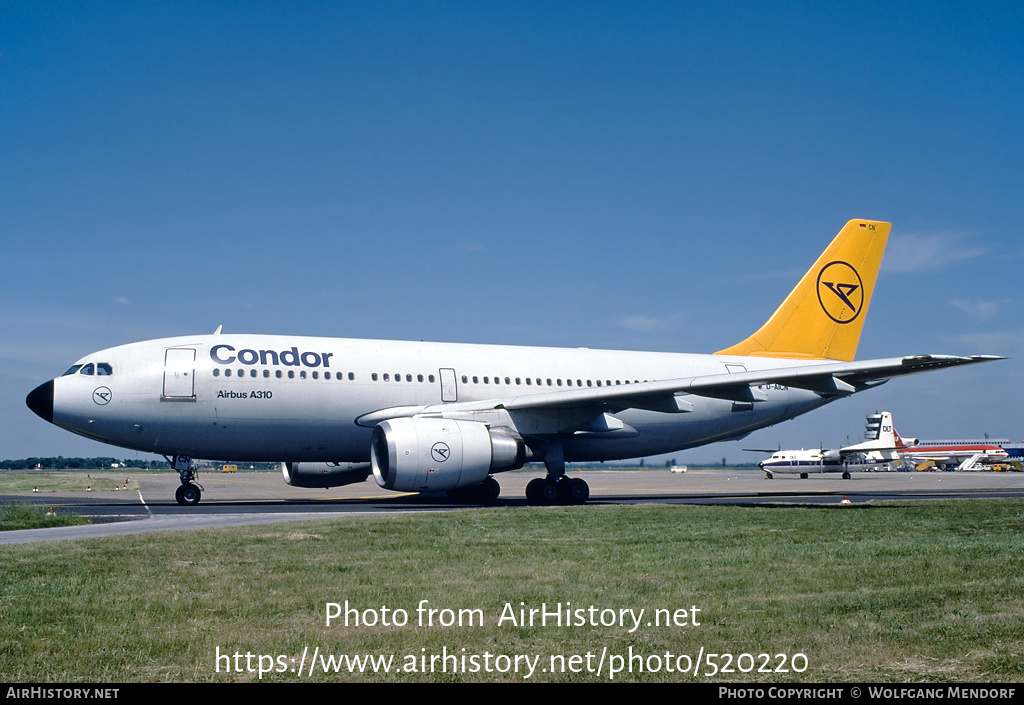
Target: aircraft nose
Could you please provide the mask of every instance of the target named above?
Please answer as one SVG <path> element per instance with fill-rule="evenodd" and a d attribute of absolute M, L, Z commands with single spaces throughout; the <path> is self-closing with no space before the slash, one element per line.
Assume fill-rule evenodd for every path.
<path fill-rule="evenodd" d="M 51 380 L 39 386 L 27 395 L 26 402 L 27 406 L 35 413 L 48 422 L 53 423 L 54 386 L 54 382 Z"/>

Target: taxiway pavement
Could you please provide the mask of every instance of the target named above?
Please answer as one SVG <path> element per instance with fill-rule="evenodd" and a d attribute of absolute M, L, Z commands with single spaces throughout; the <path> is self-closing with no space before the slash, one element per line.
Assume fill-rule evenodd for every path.
<path fill-rule="evenodd" d="M 180 531 L 381 513 L 460 510 L 469 506 L 430 496 L 398 494 L 381 489 L 372 481 L 326 490 L 288 487 L 277 472 L 204 473 L 198 478 L 204 489 L 202 502 L 195 506 L 178 506 L 173 497 L 179 482 L 175 472 L 159 473 L 92 473 L 92 477 L 129 478 L 130 490 L 94 492 L 9 493 L 0 495 L 0 503 L 26 502 L 54 508 L 55 512 L 91 516 L 96 523 L 86 526 L 0 532 L 0 544 L 75 539 L 156 531 Z M 806 481 L 794 476 L 778 476 L 770 481 L 756 468 L 698 468 L 676 474 L 661 468 L 646 470 L 572 470 L 569 475 L 584 477 L 591 489 L 590 504 L 753 504 L 776 503 L 805 504 L 838 503 L 845 499 L 854 504 L 872 501 L 998 497 L 1024 498 L 1024 472 L 937 472 L 861 473 L 846 481 L 834 474 L 812 475 Z M 496 506 L 529 509 L 524 498 L 526 484 L 543 470 L 504 473 L 496 476 L 503 488 Z"/>

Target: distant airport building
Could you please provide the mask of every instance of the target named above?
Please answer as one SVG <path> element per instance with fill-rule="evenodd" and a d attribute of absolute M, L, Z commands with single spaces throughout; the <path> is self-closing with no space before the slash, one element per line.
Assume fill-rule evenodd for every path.
<path fill-rule="evenodd" d="M 1024 457 L 1024 442 L 1018 443 L 1013 443 L 1006 439 L 998 439 L 984 438 L 986 439 L 932 440 L 920 440 L 917 445 L 924 446 L 961 447 L 966 446 L 980 446 L 984 445 L 997 446 L 1005 450 L 1010 458 L 1019 458 Z"/>
<path fill-rule="evenodd" d="M 997 442 L 1008 454 L 1012 458 L 1024 458 L 1024 442 L 1018 443 L 1007 443 Z"/>

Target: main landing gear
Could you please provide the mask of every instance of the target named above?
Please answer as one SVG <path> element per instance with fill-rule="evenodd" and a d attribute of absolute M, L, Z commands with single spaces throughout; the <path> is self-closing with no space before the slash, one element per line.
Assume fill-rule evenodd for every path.
<path fill-rule="evenodd" d="M 585 481 L 579 478 L 570 478 L 563 476 L 557 480 L 549 476 L 545 478 L 535 478 L 528 483 L 526 490 L 526 498 L 529 503 L 538 505 L 561 504 L 584 504 L 589 498 L 589 486 Z"/>
<path fill-rule="evenodd" d="M 448 498 L 457 501 L 472 504 L 490 505 L 495 503 L 500 493 L 500 484 L 492 477 L 488 477 L 484 482 L 478 485 L 450 490 L 447 491 Z"/>
<path fill-rule="evenodd" d="M 177 503 L 181 505 L 195 505 L 200 502 L 202 491 L 202 486 L 195 482 L 197 474 L 190 456 L 174 456 L 173 460 L 168 459 L 173 469 L 179 472 L 181 484 L 176 491 L 175 496 Z"/>
<path fill-rule="evenodd" d="M 551 505 L 555 504 L 570 505 L 584 504 L 589 498 L 589 485 L 581 478 L 569 478 L 565 476 L 565 464 L 562 444 L 552 443 L 544 446 L 544 460 L 548 475 L 544 478 L 536 478 L 528 483 L 526 490 L 527 503 L 538 505 Z"/>

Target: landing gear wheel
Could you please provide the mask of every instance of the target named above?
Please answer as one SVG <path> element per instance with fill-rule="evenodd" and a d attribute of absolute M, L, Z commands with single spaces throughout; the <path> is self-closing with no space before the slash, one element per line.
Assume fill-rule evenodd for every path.
<path fill-rule="evenodd" d="M 530 504 L 541 505 L 548 505 L 555 504 L 559 498 L 559 490 L 558 485 L 554 482 L 545 478 L 535 478 L 528 483 L 526 490 L 526 498 Z"/>
<path fill-rule="evenodd" d="M 499 483 L 492 477 L 488 477 L 479 487 L 479 499 L 482 504 L 493 504 L 499 497 L 501 488 Z"/>
<path fill-rule="evenodd" d="M 806 473 L 801 473 L 800 475 L 800 479 L 808 479 L 809 475 Z"/>
<path fill-rule="evenodd" d="M 847 480 L 851 479 L 851 474 L 848 472 L 843 472 L 842 477 L 842 479 Z"/>
<path fill-rule="evenodd" d="M 535 478 L 529 482 L 526 488 L 526 498 L 530 504 L 551 504 L 557 496 L 557 489 L 554 484 L 543 478 Z M 554 493 L 554 497 L 551 497 L 551 489 L 548 487 L 553 488 Z"/>
<path fill-rule="evenodd" d="M 183 505 L 197 505 L 201 497 L 201 489 L 192 483 L 180 485 L 175 494 L 177 503 Z"/>
<path fill-rule="evenodd" d="M 558 481 L 558 497 L 559 503 L 575 505 L 584 504 L 589 498 L 589 487 L 585 481 L 579 478 L 568 478 L 564 477 Z"/>
<path fill-rule="evenodd" d="M 544 480 L 539 492 L 539 503 L 547 505 L 555 504 L 558 501 L 559 495 L 558 485 L 554 482 L 548 480 Z"/>
<path fill-rule="evenodd" d="M 494 504 L 498 498 L 500 491 L 500 484 L 492 477 L 488 477 L 484 482 L 478 485 L 448 490 L 447 494 L 449 498 L 455 501 L 477 504 L 486 505 Z"/>

